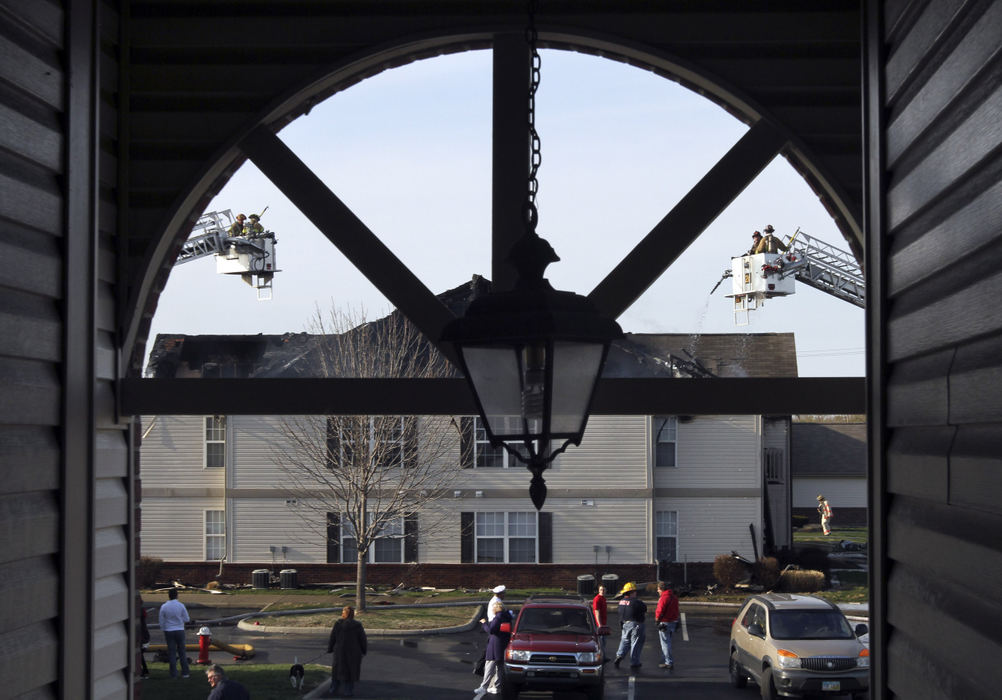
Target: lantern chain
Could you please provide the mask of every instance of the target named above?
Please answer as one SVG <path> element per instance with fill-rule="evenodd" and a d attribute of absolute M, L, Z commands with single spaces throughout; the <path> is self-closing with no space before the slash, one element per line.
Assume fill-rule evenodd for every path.
<path fill-rule="evenodd" d="M 528 233 L 535 233 L 538 217 L 538 213 L 536 201 L 539 187 L 537 175 L 541 162 L 541 145 L 540 138 L 535 126 L 535 102 L 540 80 L 541 59 L 538 50 L 538 34 L 535 24 L 535 17 L 539 0 L 528 0 L 528 19 L 526 37 L 531 56 L 531 71 L 528 98 L 527 118 L 529 158 L 528 189 L 524 215 Z"/>

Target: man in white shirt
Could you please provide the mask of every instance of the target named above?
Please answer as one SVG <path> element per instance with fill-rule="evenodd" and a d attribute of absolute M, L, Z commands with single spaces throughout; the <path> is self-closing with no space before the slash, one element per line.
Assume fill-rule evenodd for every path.
<path fill-rule="evenodd" d="M 183 678 L 189 678 L 189 667 L 186 652 L 185 631 L 185 623 L 189 622 L 190 618 L 186 608 L 178 599 L 178 593 L 175 587 L 168 591 L 168 601 L 161 605 L 159 612 L 159 625 L 164 634 L 168 651 L 169 669 L 171 678 L 177 678 L 176 658 L 180 654 L 181 674 Z"/>

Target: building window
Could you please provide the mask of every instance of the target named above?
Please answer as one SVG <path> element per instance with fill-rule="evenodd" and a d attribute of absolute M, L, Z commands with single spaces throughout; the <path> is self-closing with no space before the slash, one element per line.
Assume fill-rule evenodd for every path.
<path fill-rule="evenodd" d="M 368 464 L 371 460 L 380 467 L 387 468 L 399 467 L 405 463 L 405 431 L 415 429 L 414 421 L 401 416 L 343 416 L 327 418 L 328 463 L 332 468 L 336 465 Z"/>
<path fill-rule="evenodd" d="M 512 456 L 504 446 L 492 447 L 488 439 L 486 430 L 480 418 L 473 417 L 473 449 L 474 453 L 473 464 L 476 468 L 505 468 L 519 466 L 521 464 L 516 457 Z M 509 427 L 515 421 L 520 420 L 517 416 L 506 417 Z M 527 454 L 523 444 L 513 445 L 522 454 Z"/>
<path fill-rule="evenodd" d="M 218 561 L 224 557 L 226 548 L 225 535 L 225 510 L 206 510 L 204 514 L 205 550 L 205 561 Z"/>
<path fill-rule="evenodd" d="M 367 559 L 367 563 L 404 563 L 404 517 L 391 520 L 384 525 L 369 547 Z M 357 562 L 357 542 L 354 529 L 350 521 L 342 516 L 341 539 L 341 562 L 348 563 Z"/>
<path fill-rule="evenodd" d="M 205 428 L 204 451 L 204 464 L 206 468 L 221 468 L 225 466 L 226 416 L 206 416 L 204 420 Z"/>
<path fill-rule="evenodd" d="M 665 561 L 672 562 L 677 561 L 678 549 L 677 550 L 678 515 L 677 511 L 657 511 L 655 524 L 656 544 L 656 562 Z"/>
<path fill-rule="evenodd" d="M 766 481 L 770 483 L 780 484 L 784 483 L 784 450 L 780 448 L 765 448 L 763 457 Z"/>
<path fill-rule="evenodd" d="M 655 467 L 677 467 L 676 457 L 677 435 L 677 420 L 675 416 L 654 416 L 653 423 Z"/>
<path fill-rule="evenodd" d="M 480 563 L 535 563 L 537 559 L 537 514 L 533 512 L 477 512 L 475 518 L 475 562 Z"/>

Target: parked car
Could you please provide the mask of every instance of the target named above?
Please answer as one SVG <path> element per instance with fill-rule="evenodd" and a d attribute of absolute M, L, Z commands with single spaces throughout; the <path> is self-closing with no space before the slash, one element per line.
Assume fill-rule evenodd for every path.
<path fill-rule="evenodd" d="M 780 697 L 798 697 L 806 695 L 851 694 L 854 700 L 868 696 L 870 656 L 868 647 L 859 639 L 869 631 L 864 623 L 853 628 L 836 604 L 813 596 L 772 593 L 753 595 L 745 601 L 732 625 L 729 647 L 729 670 L 732 686 L 743 689 L 750 677 L 758 684 L 763 699 L 770 700 Z"/>
<path fill-rule="evenodd" d="M 515 621 L 510 641 L 505 653 L 505 664 L 501 690 L 504 700 L 515 699 L 523 690 L 559 691 L 574 690 L 586 693 L 591 700 L 601 700 L 604 695 L 604 662 L 599 636 L 609 633 L 608 627 L 596 625 L 589 605 L 578 600 L 530 600 L 525 603 Z"/>

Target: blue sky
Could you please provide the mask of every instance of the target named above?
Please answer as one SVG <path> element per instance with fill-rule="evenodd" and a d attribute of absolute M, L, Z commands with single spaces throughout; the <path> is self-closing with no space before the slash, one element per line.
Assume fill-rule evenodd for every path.
<path fill-rule="evenodd" d="M 280 132 L 281 137 L 434 293 L 468 282 L 474 273 L 490 277 L 491 55 L 485 50 L 425 60 L 382 73 L 330 98 Z M 551 243 L 562 260 L 548 267 L 547 276 L 555 288 L 587 294 L 746 131 L 746 127 L 711 102 L 653 73 L 605 59 L 562 51 L 542 51 L 542 80 L 537 97 L 537 127 L 542 141 L 538 232 Z M 772 223 L 778 233 L 791 234 L 798 228 L 839 248 L 849 249 L 818 199 L 783 158 L 778 156 L 619 320 L 624 331 L 684 333 L 795 332 L 800 376 L 863 376 L 864 370 L 863 310 L 798 283 L 796 294 L 767 301 L 743 327 L 734 325 L 728 282 L 709 295 L 733 256 L 748 249 L 751 232 Z M 278 236 L 273 300 L 258 301 L 254 290 L 235 277 L 217 274 L 209 257 L 175 268 L 161 297 L 151 333 L 277 333 L 305 331 L 317 305 L 361 307 L 373 318 L 388 310 L 388 302 L 250 162 L 242 167 L 208 208 L 255 212 L 269 206 L 262 222 Z"/>

